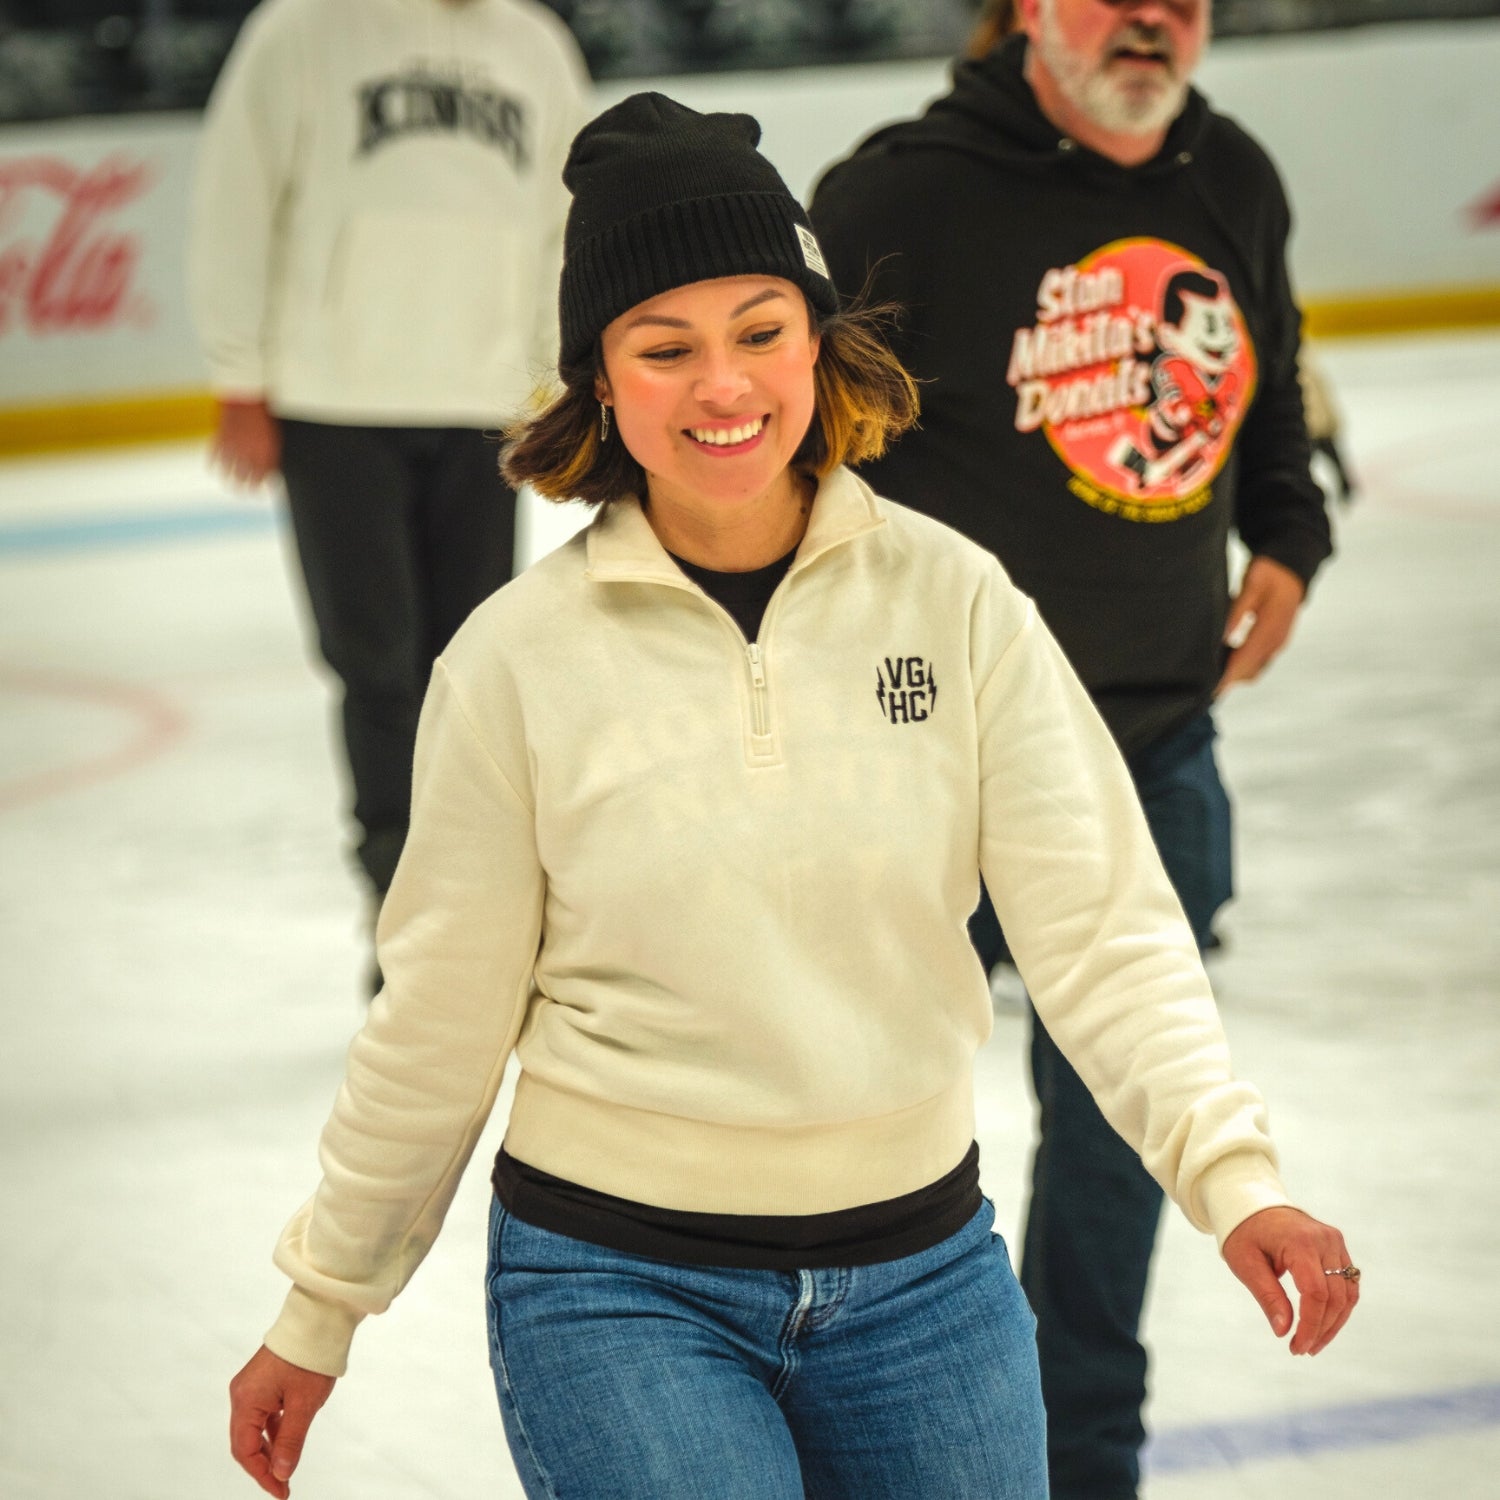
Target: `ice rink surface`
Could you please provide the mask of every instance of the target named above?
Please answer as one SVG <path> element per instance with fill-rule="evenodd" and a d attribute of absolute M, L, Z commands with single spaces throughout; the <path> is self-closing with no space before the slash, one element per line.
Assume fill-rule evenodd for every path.
<path fill-rule="evenodd" d="M 227 1458 L 225 1386 L 273 1316 L 284 1287 L 268 1256 L 280 1225 L 316 1182 L 315 1141 L 358 1018 L 366 913 L 343 855 L 329 685 L 310 665 L 299 594 L 271 497 L 226 497 L 194 446 L 0 464 L 0 1121 L 0 1495 L 6 1500 L 215 1500 L 259 1493 Z M 1147 1319 L 1154 1360 L 1149 1500 L 1494 1500 L 1500 1482 L 1500 682 L 1500 334 L 1326 345 L 1363 494 L 1337 521 L 1339 555 L 1321 578 L 1289 651 L 1262 683 L 1237 690 L 1222 709 L 1223 759 L 1238 805 L 1240 898 L 1222 921 L 1231 945 L 1212 967 L 1238 1067 L 1266 1091 L 1289 1185 L 1306 1207 L 1342 1226 L 1364 1274 L 1362 1307 L 1339 1341 L 1315 1361 L 1290 1358 L 1206 1241 L 1170 1212 Z M 500 1500 L 521 1495 L 506 1455 L 486 1360 L 481 1288 L 487 1161 L 498 1141 L 503 1099 L 435 1251 L 392 1312 L 361 1329 L 352 1369 L 317 1423 L 293 1492 L 306 1500 Z M 1018 1013 L 1002 1010 L 979 1072 L 984 1179 L 1014 1244 L 1032 1126 Z M 538 556 L 584 517 L 527 513 L 526 557 Z"/>

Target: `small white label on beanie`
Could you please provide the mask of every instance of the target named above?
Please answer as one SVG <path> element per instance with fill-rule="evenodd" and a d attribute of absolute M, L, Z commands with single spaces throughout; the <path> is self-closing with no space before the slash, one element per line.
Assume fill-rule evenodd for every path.
<path fill-rule="evenodd" d="M 800 243 L 804 261 L 809 269 L 826 279 L 831 279 L 818 242 L 813 233 L 801 224 L 793 224 Z"/>

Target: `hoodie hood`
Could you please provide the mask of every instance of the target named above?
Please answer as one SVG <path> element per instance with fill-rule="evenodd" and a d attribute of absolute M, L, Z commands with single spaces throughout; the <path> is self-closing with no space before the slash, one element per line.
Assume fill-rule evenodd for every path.
<path fill-rule="evenodd" d="M 1043 113 L 1023 72 L 1029 43 L 1023 35 L 1010 38 L 983 59 L 961 62 L 955 67 L 953 89 L 930 106 L 922 117 L 885 128 L 868 138 L 860 150 L 893 152 L 937 146 L 1039 171 L 1054 169 L 1060 156 L 1072 157 L 1080 169 L 1109 177 L 1170 172 L 1188 165 L 1212 118 L 1206 99 L 1191 87 L 1184 108 L 1169 128 L 1162 148 L 1152 159 L 1136 167 L 1124 167 L 1066 137 Z"/>
<path fill-rule="evenodd" d="M 1239 127 L 1191 92 L 1155 156 L 1128 168 L 1071 141 L 1043 115 L 1023 72 L 1028 44 L 1018 37 L 982 60 L 957 67 L 951 91 L 916 120 L 887 128 L 823 177 L 811 213 L 836 284 L 906 309 L 893 347 L 922 385 L 922 423 L 862 471 L 877 492 L 924 511 L 991 549 L 1037 606 L 1128 754 L 1183 725 L 1210 704 L 1223 669 L 1222 640 L 1229 599 L 1225 549 L 1232 525 L 1252 548 L 1309 579 L 1330 547 L 1322 499 L 1310 475 L 1296 367 L 1298 316 L 1284 265 L 1290 219 L 1278 175 L 1262 149 Z M 1231 306 L 1236 348 L 1229 362 L 1184 332 L 1178 275 L 1204 276 Z"/>

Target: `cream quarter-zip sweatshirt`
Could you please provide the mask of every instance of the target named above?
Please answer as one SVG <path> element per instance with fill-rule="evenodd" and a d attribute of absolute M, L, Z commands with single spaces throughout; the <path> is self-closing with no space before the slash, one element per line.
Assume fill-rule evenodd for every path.
<path fill-rule="evenodd" d="M 1285 1201 L 1259 1093 L 1234 1078 L 1207 980 L 1114 742 L 1035 612 L 989 554 L 937 523 L 883 500 L 845 469 L 822 482 L 798 556 L 767 608 L 757 646 L 671 562 L 634 499 L 621 502 L 478 609 L 437 663 L 419 734 L 410 839 L 380 921 L 379 956 L 386 984 L 357 1040 L 322 1146 L 323 1184 L 281 1238 L 276 1260 L 296 1284 L 267 1345 L 299 1366 L 340 1374 L 357 1320 L 388 1305 L 432 1243 L 514 1048 L 522 1068 L 505 1144 L 518 1160 L 605 1193 L 669 1208 L 735 1214 L 812 1214 L 890 1198 L 932 1183 L 959 1162 L 974 1135 L 972 1060 L 992 1027 L 988 986 L 965 933 L 982 870 L 1037 1008 L 1113 1123 L 1193 1223 L 1223 1238 L 1250 1213 Z"/>

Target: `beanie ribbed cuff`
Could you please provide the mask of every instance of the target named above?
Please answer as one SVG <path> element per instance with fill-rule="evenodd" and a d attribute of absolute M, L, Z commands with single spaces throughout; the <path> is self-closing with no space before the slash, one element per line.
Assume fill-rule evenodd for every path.
<path fill-rule="evenodd" d="M 837 313 L 839 303 L 806 214 L 771 163 L 755 149 L 761 135 L 756 120 L 745 114 L 700 114 L 661 94 L 644 93 L 630 96 L 586 125 L 575 138 L 563 178 L 574 195 L 567 222 L 559 296 L 561 366 L 571 370 L 588 360 L 604 327 L 634 306 L 679 286 L 737 275 L 768 275 L 794 282 L 822 315 Z"/>
<path fill-rule="evenodd" d="M 790 196 L 767 192 L 733 194 L 668 203 L 614 223 L 583 244 L 570 246 L 567 269 L 561 288 L 561 363 L 570 365 L 587 358 L 600 331 L 622 313 L 664 291 L 703 280 L 732 275 L 763 274 L 792 280 L 822 313 L 836 312 L 838 303 L 831 281 L 808 266 Z"/>

